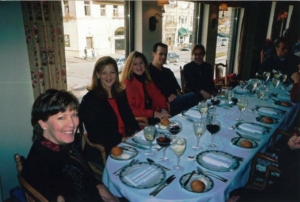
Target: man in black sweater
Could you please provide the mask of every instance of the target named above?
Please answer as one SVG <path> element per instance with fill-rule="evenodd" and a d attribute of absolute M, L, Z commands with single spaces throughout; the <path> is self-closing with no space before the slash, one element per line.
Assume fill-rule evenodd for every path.
<path fill-rule="evenodd" d="M 166 44 L 159 42 L 154 45 L 152 54 L 153 58 L 152 63 L 149 64 L 149 69 L 151 76 L 154 82 L 157 87 L 166 98 L 170 105 L 171 111 L 171 115 L 173 116 L 180 113 L 181 111 L 186 110 L 198 104 L 200 98 L 196 94 L 192 93 L 188 93 L 181 96 L 181 89 L 173 73 L 170 69 L 163 66 L 167 58 L 168 48 Z"/>

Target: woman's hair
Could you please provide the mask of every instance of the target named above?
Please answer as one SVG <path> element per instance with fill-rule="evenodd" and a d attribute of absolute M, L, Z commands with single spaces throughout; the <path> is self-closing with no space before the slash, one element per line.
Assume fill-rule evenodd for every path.
<path fill-rule="evenodd" d="M 45 121 L 43 122 L 47 121 L 49 117 L 56 114 L 60 112 L 64 112 L 67 110 L 79 110 L 79 103 L 77 98 L 71 93 L 64 90 L 48 89 L 47 91 L 38 96 L 38 97 L 35 101 L 32 107 L 31 118 L 31 123 L 33 127 L 33 138 L 32 136 L 33 141 L 40 140 L 43 136 L 43 130 L 42 128 L 38 122 L 40 120 Z"/>
<path fill-rule="evenodd" d="M 114 69 L 116 73 L 117 74 L 115 83 L 112 86 L 111 93 L 113 97 L 118 97 L 119 93 L 124 89 L 122 85 L 119 80 L 119 76 L 118 67 L 116 62 L 112 57 L 108 56 L 104 56 L 104 57 L 99 58 L 95 64 L 92 77 L 92 81 L 91 85 L 86 89 L 90 91 L 93 90 L 95 90 L 98 96 L 108 97 L 108 93 L 106 89 L 103 88 L 102 84 L 100 79 L 98 79 L 97 73 L 100 74 L 106 66 L 110 64 L 114 66 Z"/>
<path fill-rule="evenodd" d="M 134 62 L 136 58 L 141 58 L 143 61 L 145 65 L 145 83 L 148 83 L 152 81 L 148 67 L 148 62 L 144 54 L 140 52 L 136 51 L 132 51 L 128 57 L 127 57 L 124 68 L 121 75 L 121 81 L 123 82 L 126 80 L 131 80 L 133 76 L 133 70 L 132 70 Z"/>
<path fill-rule="evenodd" d="M 201 44 L 197 44 L 195 45 L 194 45 L 191 52 L 192 54 L 193 55 L 196 50 L 199 49 L 203 52 L 204 56 L 206 52 L 205 51 L 205 47 Z"/>

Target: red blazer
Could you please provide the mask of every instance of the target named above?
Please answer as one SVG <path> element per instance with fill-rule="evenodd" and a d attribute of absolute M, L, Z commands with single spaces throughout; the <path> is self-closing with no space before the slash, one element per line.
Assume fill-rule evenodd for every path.
<path fill-rule="evenodd" d="M 145 98 L 143 88 L 143 84 L 140 82 L 134 77 L 130 80 L 123 81 L 126 86 L 126 92 L 129 104 L 132 111 L 135 117 L 146 117 L 150 118 L 153 117 L 154 111 L 156 111 L 160 112 L 162 108 L 167 109 L 167 103 L 166 99 L 161 93 L 155 85 L 154 82 L 149 82 L 151 83 L 146 84 L 146 89 L 149 95 L 152 100 L 152 109 L 145 109 Z"/>

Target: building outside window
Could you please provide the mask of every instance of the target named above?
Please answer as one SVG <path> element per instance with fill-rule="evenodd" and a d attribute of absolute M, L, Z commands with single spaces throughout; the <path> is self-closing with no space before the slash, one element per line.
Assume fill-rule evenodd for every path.
<path fill-rule="evenodd" d="M 113 7 L 113 15 L 114 17 L 118 17 L 119 16 L 118 13 L 118 7 L 119 6 L 115 5 Z"/>
<path fill-rule="evenodd" d="M 100 5 L 100 16 L 106 16 L 106 6 L 104 5 Z"/>
<path fill-rule="evenodd" d="M 85 16 L 90 16 L 90 1 L 84 1 L 84 6 Z"/>
<path fill-rule="evenodd" d="M 64 7 L 65 15 L 68 15 L 69 13 L 69 1 L 64 1 Z"/>
<path fill-rule="evenodd" d="M 93 48 L 93 38 L 91 37 L 86 37 L 86 48 L 89 49 Z"/>
<path fill-rule="evenodd" d="M 64 35 L 65 48 L 66 47 L 70 47 L 70 36 L 68 35 Z"/>

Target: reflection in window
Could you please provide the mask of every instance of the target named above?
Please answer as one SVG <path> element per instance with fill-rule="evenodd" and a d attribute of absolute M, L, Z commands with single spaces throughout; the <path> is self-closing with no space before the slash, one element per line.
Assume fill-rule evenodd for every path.
<path fill-rule="evenodd" d="M 85 16 L 90 16 L 90 2 L 88 1 L 84 1 L 84 6 Z"/>
<path fill-rule="evenodd" d="M 115 5 L 113 7 L 113 15 L 114 17 L 118 17 L 118 7 L 119 6 Z"/>
<path fill-rule="evenodd" d="M 100 16 L 106 16 L 106 6 L 104 5 L 100 5 Z"/>
<path fill-rule="evenodd" d="M 70 47 L 70 36 L 68 35 L 64 35 L 65 48 L 66 47 Z"/>

